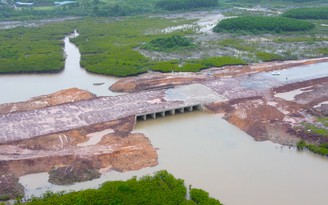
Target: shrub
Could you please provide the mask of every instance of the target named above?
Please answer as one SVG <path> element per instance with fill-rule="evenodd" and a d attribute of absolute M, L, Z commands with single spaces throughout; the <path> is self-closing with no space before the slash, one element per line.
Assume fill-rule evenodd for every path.
<path fill-rule="evenodd" d="M 196 204 L 203 205 L 221 205 L 220 201 L 210 197 L 209 196 L 208 192 L 205 191 L 200 189 L 194 189 L 194 188 L 190 190 L 190 196 L 191 200 L 195 202 Z"/>

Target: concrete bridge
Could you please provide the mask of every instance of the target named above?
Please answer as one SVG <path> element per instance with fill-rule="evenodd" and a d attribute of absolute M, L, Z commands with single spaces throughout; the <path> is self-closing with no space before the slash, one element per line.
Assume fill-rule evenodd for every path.
<path fill-rule="evenodd" d="M 196 105 L 191 105 L 174 108 L 168 109 L 163 110 L 154 112 L 146 113 L 141 113 L 136 115 L 136 120 L 146 120 L 149 118 L 156 119 L 154 118 L 160 117 L 164 117 L 167 115 L 174 115 L 177 113 L 183 113 L 186 111 L 191 112 L 194 110 L 204 110 L 204 106 L 200 104 L 194 104 Z"/>

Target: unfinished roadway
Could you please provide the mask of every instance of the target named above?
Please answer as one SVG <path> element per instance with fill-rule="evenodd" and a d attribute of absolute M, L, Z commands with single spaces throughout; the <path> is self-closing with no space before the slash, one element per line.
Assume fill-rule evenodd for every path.
<path fill-rule="evenodd" d="M 237 99 L 252 97 L 260 97 L 265 98 L 269 96 L 273 88 L 290 84 L 317 79 L 327 78 L 328 74 L 328 70 L 324 67 L 328 64 L 323 64 L 323 66 L 307 66 L 297 67 L 280 71 L 279 75 L 274 75 L 270 72 L 266 72 L 235 77 L 218 78 L 208 73 L 205 78 L 196 84 L 185 85 L 172 88 L 158 90 L 146 91 L 110 97 L 100 97 L 89 100 L 59 105 L 35 110 L 20 112 L 16 112 L 0 115 L 0 143 L 6 143 L 54 133 L 62 132 L 87 126 L 116 120 L 131 116 L 146 118 L 150 116 L 156 117 L 156 113 L 173 113 L 177 110 L 187 108 L 191 109 L 215 102 L 222 102 Z"/>

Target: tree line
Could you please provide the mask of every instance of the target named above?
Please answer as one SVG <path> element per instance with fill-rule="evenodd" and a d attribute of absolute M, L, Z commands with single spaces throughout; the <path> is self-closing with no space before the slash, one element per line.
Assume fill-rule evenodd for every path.
<path fill-rule="evenodd" d="M 229 31 L 247 31 L 251 32 L 256 33 L 264 31 L 275 32 L 285 32 L 300 31 L 304 31 L 309 30 L 314 28 L 314 24 L 309 22 L 293 19 L 282 17 L 277 17 L 255 16 L 246 16 L 240 17 L 235 18 L 225 19 L 219 22 L 213 29 L 214 32 Z"/>
<path fill-rule="evenodd" d="M 301 8 L 293 9 L 289 10 L 283 14 L 283 16 L 291 18 L 300 19 L 328 19 L 328 7 L 316 7 L 312 8 Z"/>
<path fill-rule="evenodd" d="M 218 1 L 216 0 L 160 0 L 156 5 L 157 8 L 161 8 L 162 9 L 171 11 L 176 10 L 185 10 L 203 7 L 213 7 L 218 6 Z"/>
<path fill-rule="evenodd" d="M 38 198 L 34 197 L 25 204 L 34 205 L 60 204 L 64 205 L 85 204 L 103 204 L 116 205 L 123 204 L 121 205 L 145 204 L 168 205 L 175 205 L 179 204 L 184 205 L 195 205 L 200 204 L 221 205 L 219 200 L 209 197 L 209 195 L 206 191 L 199 189 L 190 189 L 190 200 L 186 199 L 187 190 L 182 179 L 177 179 L 171 174 L 166 171 L 159 171 L 153 176 L 145 176 L 139 179 L 135 177 L 126 181 L 115 181 L 105 182 L 99 189 L 90 189 L 82 191 L 67 193 L 62 192 L 58 193 L 47 192 L 42 197 Z M 17 204 L 22 204 L 18 202 Z"/>

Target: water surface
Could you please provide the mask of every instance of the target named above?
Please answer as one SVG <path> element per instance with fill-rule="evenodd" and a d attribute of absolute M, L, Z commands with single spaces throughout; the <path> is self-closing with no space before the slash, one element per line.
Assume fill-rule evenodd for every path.
<path fill-rule="evenodd" d="M 33 97 L 51 93 L 64 89 L 75 87 L 89 91 L 99 96 L 107 96 L 116 94 L 108 90 L 109 86 L 116 82 L 118 78 L 94 74 L 88 72 L 83 68 L 80 67 L 80 53 L 78 48 L 70 42 L 68 37 L 64 38 L 65 46 L 64 52 L 66 55 L 65 68 L 62 72 L 55 74 L 12 74 L 0 75 L 0 86 L 3 91 L 0 98 L 0 104 L 5 103 L 19 101 L 23 101 Z M 94 83 L 104 83 L 103 85 L 95 86 Z"/>
<path fill-rule="evenodd" d="M 165 169 L 179 178 L 185 179 L 186 186 L 190 184 L 194 187 L 202 188 L 208 191 L 211 196 L 218 198 L 226 205 L 255 205 L 259 204 L 272 205 L 306 205 L 311 204 L 326 205 L 328 200 L 326 189 L 328 181 L 328 160 L 308 152 L 299 152 L 294 149 L 269 142 L 256 142 L 249 136 L 217 115 L 197 111 L 195 112 L 138 122 L 135 131 L 145 133 L 150 139 L 154 147 L 158 147 L 159 162 L 158 166 L 130 172 L 120 173 L 112 171 L 106 174 L 100 179 L 68 186 L 57 186 L 47 183 L 47 173 L 24 176 L 20 180 L 28 189 L 27 194 L 38 194 L 48 189 L 57 191 L 62 190 L 78 190 L 84 188 L 96 187 L 102 182 L 108 180 L 127 179 L 133 176 L 141 176 L 158 170 Z M 30 183 L 36 180 L 40 184 Z"/>

